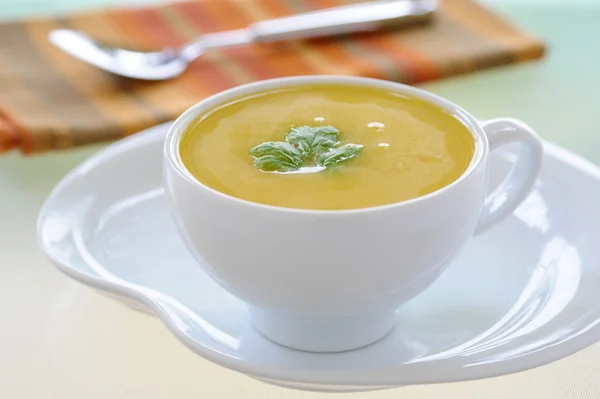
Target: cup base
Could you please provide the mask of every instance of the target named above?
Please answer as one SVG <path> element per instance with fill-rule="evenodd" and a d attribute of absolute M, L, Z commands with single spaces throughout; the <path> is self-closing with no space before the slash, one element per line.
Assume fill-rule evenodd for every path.
<path fill-rule="evenodd" d="M 361 316 L 333 318 L 322 318 L 301 316 L 285 314 L 255 308 L 251 310 L 251 322 L 258 331 L 267 338 L 276 343 L 297 350 L 322 353 L 333 352 L 341 352 L 353 350 L 370 345 L 386 336 L 396 325 L 395 311 L 388 311 Z"/>

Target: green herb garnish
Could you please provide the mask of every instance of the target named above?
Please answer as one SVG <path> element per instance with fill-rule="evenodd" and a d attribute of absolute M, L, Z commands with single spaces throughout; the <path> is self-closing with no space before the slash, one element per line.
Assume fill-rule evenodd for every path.
<path fill-rule="evenodd" d="M 355 157 L 360 153 L 362 149 L 362 145 L 351 144 L 347 144 L 340 147 L 331 149 L 318 155 L 317 160 L 318 165 L 326 167 Z"/>
<path fill-rule="evenodd" d="M 328 150 L 337 144 L 337 137 L 339 133 L 339 130 L 331 126 L 316 127 L 303 126 L 296 128 L 292 128 L 290 132 L 287 134 L 286 141 L 298 148 L 304 156 L 309 156 L 321 153 Z"/>
<path fill-rule="evenodd" d="M 265 171 L 281 171 L 281 172 L 297 170 L 301 166 L 302 160 L 302 156 L 299 150 L 291 144 L 287 142 L 266 142 L 256 146 L 249 151 L 255 158 L 254 165 Z"/>
<path fill-rule="evenodd" d="M 319 167 L 323 169 L 355 157 L 361 152 L 363 145 L 349 144 L 335 147 L 340 144 L 338 140 L 339 130 L 331 126 L 322 126 L 316 127 L 303 126 L 293 128 L 287 133 L 285 142 L 265 142 L 254 147 L 249 152 L 254 158 L 254 165 L 263 171 L 270 172 L 287 172 L 296 171 L 303 167 Z"/>

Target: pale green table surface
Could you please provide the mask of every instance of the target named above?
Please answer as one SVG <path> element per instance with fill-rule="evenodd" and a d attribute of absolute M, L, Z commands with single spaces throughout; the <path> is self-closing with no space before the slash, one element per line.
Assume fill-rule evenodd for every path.
<path fill-rule="evenodd" d="M 95 146 L 27 158 L 15 153 L 0 157 L 0 321 L 0 398 L 202 398 L 323 398 L 329 395 L 298 392 L 266 385 L 213 365 L 188 351 L 157 321 L 124 308 L 59 274 L 38 250 L 35 235 L 35 221 L 40 205 L 55 183 L 72 168 L 103 146 Z M 549 45 L 548 57 L 541 62 L 503 68 L 429 84 L 423 86 L 458 103 L 480 118 L 507 116 L 520 118 L 532 125 L 544 137 L 600 164 L 600 46 L 600 4 L 596 1 L 546 0 L 496 1 L 494 5 L 517 23 L 546 40 Z M 600 398 L 600 343 L 581 352 L 547 366 L 509 376 L 472 382 L 405 388 L 376 393 L 334 396 L 364 398 L 411 398 L 469 399 L 508 398 L 542 399 Z M 125 3 L 117 0 L 0 0 L 0 19 L 6 19 Z M 141 3 L 149 0 L 130 0 L 126 3 Z"/>

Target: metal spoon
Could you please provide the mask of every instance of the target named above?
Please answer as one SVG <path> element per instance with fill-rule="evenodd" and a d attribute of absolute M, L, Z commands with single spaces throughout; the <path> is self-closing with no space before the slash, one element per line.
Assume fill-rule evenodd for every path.
<path fill-rule="evenodd" d="M 49 35 L 50 42 L 72 56 L 106 71 L 126 77 L 148 80 L 163 80 L 173 78 L 184 72 L 190 62 L 204 54 L 206 50 L 247 44 L 301 39 L 330 36 L 354 32 L 376 31 L 385 27 L 403 26 L 409 23 L 428 21 L 438 6 L 437 0 L 386 0 L 333 8 L 286 17 L 258 22 L 244 29 L 206 34 L 178 48 L 169 48 L 154 52 L 139 52 L 102 44 L 79 31 L 67 29 L 52 30 Z"/>

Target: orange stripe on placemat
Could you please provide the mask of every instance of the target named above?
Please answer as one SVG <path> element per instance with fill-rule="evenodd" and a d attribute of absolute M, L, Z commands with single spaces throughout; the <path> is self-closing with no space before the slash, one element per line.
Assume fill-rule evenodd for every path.
<path fill-rule="evenodd" d="M 473 50 L 478 48 L 482 43 L 480 39 L 473 36 L 454 24 L 443 14 L 439 14 L 433 23 L 422 26 L 416 26 L 396 34 L 397 40 L 401 40 L 403 45 L 408 48 L 415 49 L 425 57 L 435 63 L 437 69 L 442 76 L 449 76 L 464 72 L 472 71 L 476 68 L 472 54 Z"/>
<path fill-rule="evenodd" d="M 239 26 L 232 27 L 229 23 L 231 20 L 227 19 L 222 23 L 209 8 L 205 6 L 205 2 L 194 1 L 196 2 L 177 2 L 172 5 L 189 24 L 202 33 L 209 32 L 214 32 L 231 29 L 238 29 Z M 246 62 L 242 62 L 236 57 L 232 57 L 234 50 L 220 49 L 209 50 L 207 57 L 215 60 L 218 65 L 226 64 L 230 64 L 229 68 L 233 70 L 241 70 L 242 76 L 235 78 L 241 81 L 247 81 L 259 79 L 263 79 L 265 75 L 265 71 L 270 68 L 256 59 L 250 58 Z M 245 46 L 236 50 L 244 52 L 250 51 Z M 225 0 L 224 3 L 229 3 Z"/>
<path fill-rule="evenodd" d="M 418 50 L 405 45 L 402 40 L 402 35 L 408 32 L 412 27 L 401 28 L 396 32 L 374 33 L 364 35 L 363 44 L 372 49 L 380 51 L 381 55 L 386 55 L 393 60 L 404 66 L 405 71 L 411 75 L 411 81 L 407 83 L 413 83 L 440 78 L 442 74 L 435 62 Z M 347 4 L 347 1 L 317 0 L 313 0 L 323 8 L 336 6 Z"/>
<path fill-rule="evenodd" d="M 406 72 L 405 68 L 398 68 L 397 62 L 394 61 L 380 51 L 365 46 L 361 41 L 365 34 L 356 33 L 340 39 L 325 38 L 309 41 L 314 45 L 327 42 L 334 43 L 339 46 L 340 50 L 349 54 L 352 59 L 363 60 L 370 64 L 370 68 L 374 68 L 376 76 L 377 77 L 393 80 L 402 80 Z M 302 0 L 279 0 L 291 6 L 295 12 L 305 12 L 314 10 L 316 8 L 328 8 L 342 5 L 358 3 L 356 1 L 334 1 L 326 2 L 312 1 L 308 3 Z"/>
<path fill-rule="evenodd" d="M 243 84 L 255 80 L 248 72 L 247 70 L 240 65 L 226 58 L 219 49 L 211 49 L 201 56 L 201 61 L 193 61 L 189 68 L 195 68 L 195 65 L 200 62 L 205 63 L 211 63 L 219 70 L 226 75 L 233 85 Z M 164 7 L 162 10 L 165 17 L 169 19 L 170 23 L 176 26 L 181 36 L 186 37 L 191 39 L 195 39 L 207 32 L 207 26 L 197 25 L 190 21 L 186 14 L 178 9 L 177 4 L 189 4 L 178 2 L 169 7 Z"/>
<path fill-rule="evenodd" d="M 319 69 L 320 73 L 331 74 L 356 75 L 362 76 L 367 75 L 371 76 L 375 74 L 373 63 L 346 51 L 341 41 L 334 37 L 325 38 L 302 41 L 295 41 L 293 49 L 305 58 L 312 64 Z M 290 0 L 273 0 L 269 3 L 271 9 L 275 10 L 278 15 L 288 15 L 297 13 L 314 11 L 321 8 L 315 4 L 311 4 L 307 7 L 307 3 Z"/>
<path fill-rule="evenodd" d="M 23 152 L 30 153 L 33 147 L 33 141 L 31 136 L 26 127 L 21 125 L 14 116 L 10 115 L 10 111 L 6 107 L 8 101 L 14 101 L 14 98 L 2 98 L 2 90 L 0 90 L 0 154 L 7 151 L 17 148 L 21 148 Z M 0 87 L 4 87 L 3 82 L 1 78 L 11 76 L 5 65 L 0 64 Z M 13 75 L 10 79 L 13 85 L 16 83 L 17 79 Z M 0 54 L 0 61 L 7 61 L 2 59 Z M 35 112 L 35 108 L 31 111 Z"/>
<path fill-rule="evenodd" d="M 117 118 L 112 114 L 101 107 L 86 91 L 85 86 L 88 82 L 82 82 L 76 72 L 79 67 L 89 68 L 52 46 L 48 41 L 48 32 L 63 27 L 55 20 L 39 20 L 25 23 L 27 32 L 40 55 L 47 62 L 43 73 L 51 75 L 52 83 L 47 85 L 45 92 L 39 91 L 43 95 L 50 95 L 53 101 L 47 107 L 60 119 L 61 125 L 56 127 L 55 131 L 56 147 L 65 148 L 73 146 L 75 137 L 83 144 L 95 141 L 94 135 L 99 134 L 103 137 L 114 139 L 120 137 L 121 127 Z"/>
<path fill-rule="evenodd" d="M 283 66 L 272 57 L 276 48 L 277 52 L 283 48 L 276 44 L 270 44 L 266 45 L 254 44 L 248 46 L 233 48 L 227 52 L 228 57 L 233 59 L 251 69 L 258 79 L 266 79 L 281 76 L 287 73 L 291 74 L 297 74 L 297 70 L 302 61 L 286 60 L 287 61 Z M 257 20 L 246 13 L 239 4 L 231 1 L 203 1 L 198 4 L 220 23 L 223 29 L 231 29 L 244 28 Z"/>
<path fill-rule="evenodd" d="M 23 112 L 35 113 L 39 110 L 44 115 L 43 104 L 36 103 L 36 99 L 31 99 L 34 101 L 23 101 L 22 97 L 27 94 L 26 86 L 12 71 L 8 69 L 8 64 L 11 60 L 6 57 L 8 50 L 4 54 L 0 54 L 0 87 L 3 87 L 0 91 L 0 153 L 16 148 L 20 148 L 24 153 L 30 153 L 34 147 L 33 142 L 33 138 L 26 127 L 21 124 L 16 117 L 12 115 L 9 106 L 16 107 L 24 107 Z M 16 87 L 20 88 L 17 90 L 10 90 Z M 0 27 L 0 33 L 2 32 L 1 25 Z M 0 43 L 2 36 L 0 35 Z M 5 97 L 6 93 L 9 97 Z"/>
<path fill-rule="evenodd" d="M 21 142 L 21 150 L 27 153 L 68 146 L 71 142 L 71 131 L 68 127 L 83 121 L 104 121 L 104 117 L 100 111 L 96 109 L 56 70 L 56 66 L 45 56 L 40 48 L 38 35 L 46 35 L 41 21 L 0 25 L 0 45 L 4 50 L 0 58 L 3 65 L 2 78 L 6 80 L 3 84 L 2 94 L 5 112 L 12 116 L 12 120 L 22 126 L 20 133 L 29 132 L 31 136 L 25 136 Z M 66 110 L 62 104 L 70 105 L 71 109 Z M 30 30 L 31 25 L 34 29 Z"/>
<path fill-rule="evenodd" d="M 471 30 L 478 35 L 495 42 L 511 52 L 515 61 L 520 61 L 539 58 L 545 53 L 545 46 L 538 40 L 526 34 L 496 15 L 491 13 L 480 5 L 470 0 L 446 0 L 444 7 L 445 12 L 460 25 Z"/>
<path fill-rule="evenodd" d="M 312 44 L 324 47 L 328 54 L 335 54 L 346 62 L 351 61 L 357 67 L 357 71 L 360 76 L 379 78 L 391 78 L 390 71 L 391 63 L 386 58 L 374 53 L 356 40 L 360 33 L 347 36 L 336 40 L 329 38 L 324 38 L 310 41 Z M 353 1 L 322 0 L 318 6 L 322 8 L 327 8 L 346 5 L 350 3 L 357 3 Z M 278 1 L 293 2 L 304 6 L 305 2 L 294 0 L 280 0 Z"/>
<path fill-rule="evenodd" d="M 123 132 L 138 131 L 152 125 L 164 122 L 167 118 L 166 114 L 162 109 L 154 107 L 123 84 L 125 80 L 100 70 L 83 62 L 64 62 L 61 64 L 69 64 L 78 82 L 87 93 L 91 97 L 105 110 L 115 116 L 123 128 Z M 63 19 L 62 23 L 65 27 L 83 31 L 100 41 L 122 45 L 128 45 L 123 42 L 128 39 L 123 33 L 113 19 L 109 18 L 106 13 L 89 13 Z"/>
<path fill-rule="evenodd" d="M 513 58 L 511 53 L 504 47 L 498 43 L 476 34 L 472 31 L 464 27 L 460 22 L 453 19 L 446 13 L 444 13 L 437 18 L 435 26 L 433 27 L 436 37 L 442 37 L 447 39 L 437 42 L 433 42 L 428 35 L 421 38 L 420 42 L 415 44 L 422 47 L 427 43 L 431 43 L 436 52 L 435 56 L 438 63 L 443 66 L 445 72 L 445 76 L 449 76 L 464 73 L 471 72 L 494 65 L 510 62 Z"/>
<path fill-rule="evenodd" d="M 357 54 L 352 52 L 346 40 L 318 39 L 320 40 L 313 40 L 309 43 L 325 57 L 329 58 L 338 65 L 346 65 L 346 68 L 340 70 L 340 73 L 344 73 L 352 75 L 375 78 L 385 78 L 384 69 L 374 60 L 367 57 L 362 57 Z"/>
<path fill-rule="evenodd" d="M 297 59 L 278 44 L 271 44 L 267 45 L 250 45 L 231 49 L 226 53 L 228 57 L 245 66 L 259 79 L 266 79 L 280 76 L 304 74 L 309 73 L 310 67 L 304 63 L 301 59 Z M 207 1 L 197 2 L 198 6 L 218 21 L 221 27 L 225 29 L 236 29 L 245 27 L 255 21 L 243 12 L 239 5 L 227 0 L 222 1 Z M 281 56 L 282 49 L 285 53 L 285 56 Z"/>
<path fill-rule="evenodd" d="M 167 81 L 146 82 L 128 79 L 123 80 L 124 89 L 133 92 L 147 103 L 156 108 L 162 110 L 173 119 L 188 107 L 210 93 L 206 87 L 202 87 L 193 73 L 185 73 L 181 76 Z M 158 44 L 155 40 L 155 34 L 148 33 L 145 27 L 139 21 L 139 10 L 133 11 L 107 11 L 107 17 L 113 19 L 116 25 L 120 26 L 123 34 L 129 36 L 131 41 L 139 47 L 146 48 L 155 48 L 165 42 L 164 37 Z M 173 44 L 172 38 L 168 44 Z"/>
<path fill-rule="evenodd" d="M 169 98 L 169 93 L 180 91 L 180 78 L 169 81 L 148 82 L 112 76 L 122 91 L 136 103 L 153 115 L 156 123 L 165 122 L 174 118 L 182 107 L 181 102 L 186 103 L 187 92 L 183 91 L 177 97 L 176 101 L 164 101 Z M 156 44 L 132 21 L 128 18 L 129 14 L 137 12 L 135 9 L 125 11 L 109 11 L 98 14 L 100 22 L 105 21 L 104 25 L 107 31 L 106 36 L 112 43 L 122 43 L 125 47 L 148 49 L 156 49 Z M 123 133 L 127 135 L 148 127 L 148 124 L 124 127 Z"/>
<path fill-rule="evenodd" d="M 47 58 L 53 60 L 57 70 L 80 92 L 94 105 L 104 113 L 105 118 L 99 122 L 95 122 L 97 126 L 93 125 L 94 121 L 89 121 L 94 130 L 82 134 L 77 131 L 72 132 L 68 135 L 73 141 L 72 145 L 83 144 L 79 141 L 96 142 L 107 136 L 116 139 L 123 136 L 126 131 L 137 131 L 161 122 L 160 118 L 146 106 L 129 95 L 122 87 L 120 83 L 122 79 L 98 69 L 86 63 L 76 60 L 53 47 L 41 43 L 38 48 L 45 53 Z M 112 32 L 113 30 L 109 22 L 102 18 L 102 14 L 93 13 L 57 21 L 56 25 L 46 26 L 47 30 L 60 27 L 80 29 L 96 38 L 98 32 Z"/>
<path fill-rule="evenodd" d="M 412 28 L 400 28 L 399 33 L 395 32 L 379 32 L 355 35 L 351 38 L 358 41 L 367 48 L 377 52 L 381 55 L 387 57 L 397 63 L 398 63 L 400 68 L 404 69 L 407 74 L 408 83 L 414 83 L 438 78 L 442 75 L 435 63 L 417 50 L 412 49 L 404 45 L 400 35 L 406 32 L 406 30 Z M 312 0 L 325 7 L 339 5 L 339 2 L 333 2 L 329 0 Z"/>
<path fill-rule="evenodd" d="M 306 41 L 296 40 L 284 44 L 290 52 L 295 54 L 314 70 L 322 74 L 353 74 L 354 72 L 349 65 L 337 62 L 314 45 Z M 275 0 L 270 1 L 238 2 L 239 5 L 246 4 L 242 9 L 255 19 L 262 19 L 278 17 L 286 15 L 294 14 L 294 10 L 288 7 L 287 2 L 279 2 Z"/>
<path fill-rule="evenodd" d="M 360 74 L 363 65 L 359 58 L 355 57 L 351 57 L 348 53 L 344 53 L 343 49 L 335 38 L 327 38 L 323 40 L 296 41 L 289 44 L 290 50 L 295 52 L 321 73 L 326 74 L 336 74 L 353 75 Z M 284 0 L 272 0 L 268 2 L 264 2 L 265 6 L 277 17 L 287 16 L 303 12 L 317 11 L 323 7 L 315 4 L 306 2 L 298 3 L 294 1 Z M 263 4 L 259 2 L 256 4 Z"/>
<path fill-rule="evenodd" d="M 380 50 L 381 54 L 384 54 L 396 62 L 404 67 L 409 75 L 410 80 L 404 83 L 413 84 L 441 78 L 443 75 L 435 63 L 431 60 L 425 57 L 419 52 L 409 48 L 403 44 L 401 38 L 394 40 L 391 36 L 378 34 L 367 35 L 362 42 L 367 46 L 375 50 Z"/>
<path fill-rule="evenodd" d="M 0 154 L 18 147 L 22 144 L 21 143 L 32 139 L 23 127 L 19 127 L 14 118 L 9 115 L 8 109 L 4 108 L 6 106 L 6 102 L 12 100 L 11 98 L 5 99 L 2 98 L 2 90 L 0 90 Z M 2 77 L 7 75 L 7 70 L 3 69 L 3 65 L 0 63 L 0 87 L 4 87 Z M 3 61 L 1 54 L 0 56 L 0 61 Z"/>
<path fill-rule="evenodd" d="M 8 115 L 7 111 L 0 108 L 0 153 L 5 152 L 20 146 L 30 150 L 32 142 L 31 141 L 31 137 L 23 127 L 19 127 L 12 117 Z"/>
<path fill-rule="evenodd" d="M 178 46 L 190 39 L 179 36 L 175 28 L 169 24 L 162 14 L 162 8 L 145 8 L 131 14 L 131 19 L 137 20 L 137 22 L 153 40 L 156 45 L 165 46 Z M 195 62 L 197 63 L 196 68 L 191 68 L 186 71 L 186 75 L 194 76 L 195 80 L 189 79 L 188 83 L 195 82 L 194 88 L 202 89 L 205 94 L 220 91 L 236 85 L 231 79 L 212 63 L 201 59 Z"/>

